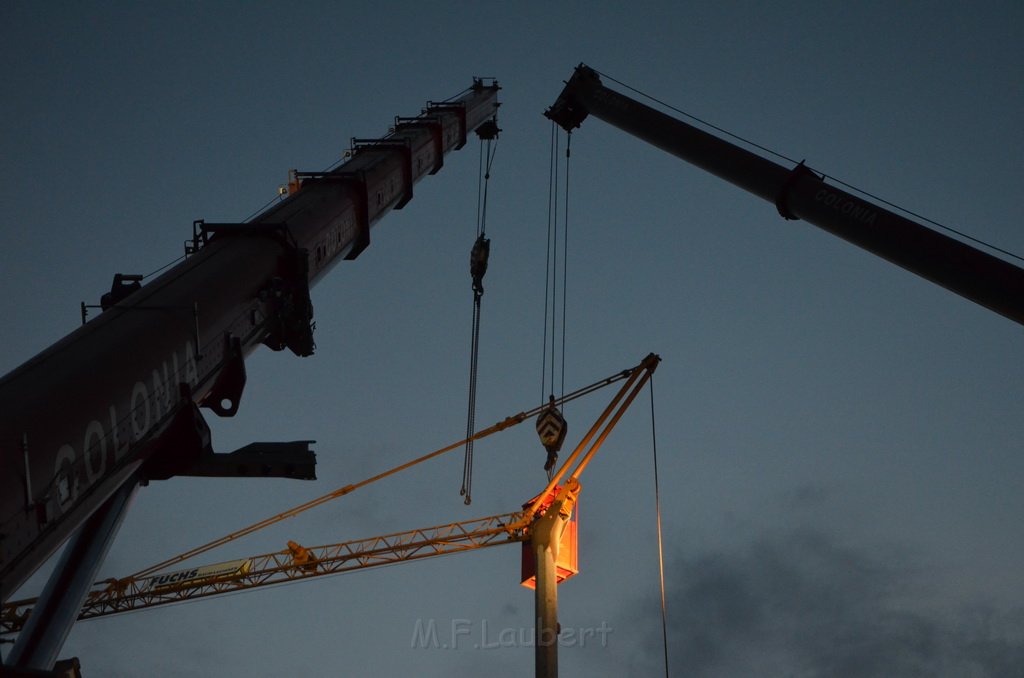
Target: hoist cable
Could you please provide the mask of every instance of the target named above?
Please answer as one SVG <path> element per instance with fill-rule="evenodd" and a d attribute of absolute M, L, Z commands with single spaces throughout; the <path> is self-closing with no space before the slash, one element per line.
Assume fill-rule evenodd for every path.
<path fill-rule="evenodd" d="M 552 152 L 552 163 L 550 180 L 552 188 L 551 195 L 550 232 L 550 268 L 549 273 L 551 281 L 550 290 L 551 298 L 550 303 L 551 317 L 550 374 L 549 391 L 552 395 L 555 390 L 555 350 L 557 331 L 557 298 L 558 212 L 558 173 L 559 169 L 558 158 L 559 137 L 556 130 Z"/>
<path fill-rule="evenodd" d="M 556 369 L 558 363 L 557 356 L 558 334 L 561 329 L 558 322 L 558 295 L 559 283 L 560 279 L 559 270 L 559 212 L 558 197 L 559 187 L 558 183 L 560 168 L 556 149 L 556 165 L 553 180 L 556 185 L 554 215 L 552 235 L 552 284 L 551 291 L 552 297 L 551 301 L 552 325 L 550 350 L 551 356 L 550 393 L 553 394 L 557 392 Z"/>
<path fill-rule="evenodd" d="M 648 384 L 650 396 L 652 441 L 654 481 L 659 571 L 661 604 L 661 613 L 665 672 L 666 678 L 669 676 L 668 637 L 667 639 L 667 615 L 664 564 L 659 481 L 657 457 L 657 443 L 654 396 L 654 380 L 652 374 Z"/>
<path fill-rule="evenodd" d="M 466 441 L 464 461 L 464 467 L 462 487 L 460 492 L 465 498 L 465 504 L 470 504 L 472 500 L 471 496 L 473 456 L 477 386 L 478 361 L 479 355 L 480 299 L 480 294 L 474 293 L 470 366 L 469 400 L 467 416 Z"/>
<path fill-rule="evenodd" d="M 497 144 L 492 144 L 492 139 L 485 140 L 481 137 L 478 183 L 476 238 L 470 256 L 470 271 L 472 279 L 473 303 L 471 330 L 471 342 L 466 435 L 463 476 L 460 494 L 465 497 L 465 504 L 471 504 L 473 456 L 479 351 L 481 300 L 484 290 L 482 282 L 488 264 L 490 241 L 485 237 L 488 188 L 492 163 Z"/>
<path fill-rule="evenodd" d="M 550 315 L 550 296 L 552 256 L 551 246 L 553 225 L 553 216 L 555 200 L 555 187 L 552 180 L 555 170 L 556 157 L 555 153 L 557 134 L 556 125 L 552 120 L 549 147 L 549 165 L 548 204 L 546 246 L 544 302 L 542 348 L 541 391 L 539 400 L 543 402 L 545 398 L 547 378 L 548 334 Z"/>
<path fill-rule="evenodd" d="M 561 353 L 561 376 L 560 393 L 564 394 L 565 384 L 566 356 L 567 314 L 568 255 L 569 204 L 570 157 L 571 157 L 570 149 L 572 136 L 570 131 L 566 137 L 565 183 L 563 221 L 563 254 L 562 277 L 562 323 L 561 328 L 562 332 Z"/>
<path fill-rule="evenodd" d="M 479 154 L 476 163 L 477 168 L 476 171 L 476 235 L 480 236 L 480 213 L 482 212 L 483 200 L 483 139 L 480 139 L 480 145 Z"/>
<path fill-rule="evenodd" d="M 488 189 L 491 169 L 497 149 L 497 143 L 492 146 L 492 142 L 489 138 L 486 142 L 486 152 L 481 144 L 480 165 L 480 176 L 478 179 L 478 196 L 477 217 L 478 221 L 477 232 L 478 237 L 486 230 L 486 218 Z M 484 159 L 486 156 L 486 163 Z"/>
<path fill-rule="evenodd" d="M 544 336 L 542 358 L 541 399 L 545 399 L 545 393 L 565 392 L 565 370 L 567 303 L 568 200 L 569 164 L 571 135 L 567 135 L 566 156 L 564 210 L 562 215 L 561 248 L 559 253 L 559 238 L 560 176 L 558 127 L 552 122 L 550 144 L 548 212 L 544 302 Z M 559 313 L 559 291 L 561 291 L 561 308 Z M 561 315 L 561 327 L 557 321 Z"/>
<path fill-rule="evenodd" d="M 559 452 L 566 433 L 566 425 L 564 417 L 554 404 L 555 392 L 564 394 L 566 367 L 567 278 L 568 206 L 568 190 L 570 142 L 566 144 L 566 187 L 561 272 L 559 270 L 559 169 L 559 132 L 557 126 L 552 122 L 550 139 L 548 213 L 545 274 L 544 309 L 544 332 L 542 350 L 541 401 L 548 392 L 549 404 L 545 413 L 537 422 L 537 431 L 548 454 L 544 467 L 550 482 L 553 475 Z M 561 279 L 561 329 L 558 322 L 559 312 L 559 283 Z M 558 351 L 560 329 L 561 333 L 561 353 L 560 358 Z M 548 382 L 548 362 L 550 358 L 550 381 Z M 560 377 L 556 381 L 556 366 Z"/>

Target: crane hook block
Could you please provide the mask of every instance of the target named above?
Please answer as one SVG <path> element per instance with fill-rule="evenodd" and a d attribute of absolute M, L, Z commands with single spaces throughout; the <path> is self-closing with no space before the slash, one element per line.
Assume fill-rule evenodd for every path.
<path fill-rule="evenodd" d="M 490 240 L 484 237 L 482 232 L 475 242 L 471 251 L 470 260 L 470 271 L 473 283 L 473 290 L 478 295 L 482 295 L 483 291 L 482 280 L 487 270 L 489 255 Z"/>
<path fill-rule="evenodd" d="M 545 466 L 545 471 L 550 471 L 557 460 L 557 455 L 566 437 L 567 431 L 567 424 L 561 413 L 555 405 L 553 395 L 548 406 L 538 416 L 536 423 L 536 429 L 542 444 L 548 452 L 548 457 Z"/>

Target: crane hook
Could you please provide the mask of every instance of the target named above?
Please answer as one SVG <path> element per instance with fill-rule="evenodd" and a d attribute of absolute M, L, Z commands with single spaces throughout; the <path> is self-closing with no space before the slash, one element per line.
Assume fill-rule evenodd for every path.
<path fill-rule="evenodd" d="M 557 461 L 559 452 L 567 434 L 567 422 L 556 406 L 554 396 L 550 395 L 548 405 L 538 416 L 536 423 L 536 429 L 541 442 L 547 452 L 547 459 L 543 469 L 550 475 Z"/>
<path fill-rule="evenodd" d="M 479 296 L 483 294 L 483 289 L 482 280 L 487 270 L 489 254 L 490 241 L 481 233 L 473 245 L 470 256 L 470 271 L 472 279 L 472 285 L 475 295 Z"/>

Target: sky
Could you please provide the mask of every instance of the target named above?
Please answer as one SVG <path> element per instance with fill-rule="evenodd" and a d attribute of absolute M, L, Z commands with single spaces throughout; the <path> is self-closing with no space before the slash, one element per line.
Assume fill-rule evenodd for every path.
<path fill-rule="evenodd" d="M 569 177 L 565 381 L 569 391 L 630 367 L 652 351 L 662 356 L 651 396 L 640 397 L 580 480 L 580 574 L 559 587 L 560 624 L 588 640 L 560 647 L 561 675 L 664 675 L 653 466 L 656 440 L 664 547 L 669 668 L 674 676 L 1009 676 L 1024 671 L 1024 535 L 1021 327 L 802 222 L 783 222 L 774 207 L 594 119 L 573 134 Z M 273 199 L 290 169 L 319 170 L 337 162 L 353 137 L 382 136 L 395 118 L 457 93 L 476 76 L 496 77 L 504 90 L 486 220 L 492 251 L 482 306 L 477 428 L 540 404 L 551 126 L 542 115 L 580 62 L 727 130 L 1014 254 L 1024 254 L 1019 212 L 1024 156 L 1024 9 L 1015 2 L 615 3 L 7 3 L 1 4 L 0 168 L 3 374 L 77 327 L 80 302 L 96 303 L 116 272 L 151 273 L 180 256 L 193 220 L 241 221 Z M 478 147 L 473 141 L 417 186 L 413 202 L 383 219 L 359 260 L 340 264 L 314 288 L 317 353 L 308 359 L 260 349 L 247 360 L 248 384 L 237 417 L 211 421 L 215 449 L 227 452 L 255 440 L 317 440 L 318 481 L 174 479 L 142 488 L 102 569 L 102 578 L 126 574 L 461 438 L 465 430 L 472 299 L 467 260 L 476 230 Z M 85 675 L 136 676 L 168 669 L 182 676 L 367 675 L 527 675 L 534 662 L 529 644 L 497 640 L 531 633 L 533 594 L 518 585 L 518 546 L 500 547 L 77 624 L 61 656 L 79 656 Z M 544 451 L 527 425 L 476 444 L 472 506 L 462 504 L 460 451 L 200 558 L 200 565 L 278 550 L 290 539 L 312 546 L 513 511 L 543 487 Z M 611 396 L 604 392 L 566 407 L 571 447 Z M 431 623 L 447 648 L 416 643 L 416 630 Z M 41 575 L 22 588 L 30 596 L 42 587 Z"/>

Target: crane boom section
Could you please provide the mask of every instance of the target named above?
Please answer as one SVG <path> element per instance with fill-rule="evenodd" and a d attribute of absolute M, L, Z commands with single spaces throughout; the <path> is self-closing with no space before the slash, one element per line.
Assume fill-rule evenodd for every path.
<path fill-rule="evenodd" d="M 412 196 L 414 182 L 442 167 L 444 154 L 465 144 L 467 134 L 496 114 L 498 85 L 475 81 L 464 95 L 442 104 L 430 104 L 419 117 L 397 119 L 393 130 L 384 138 L 354 142 L 352 158 L 334 171 L 301 175 L 301 188 L 251 221 L 240 224 L 197 224 L 188 257 L 141 288 L 121 296 L 113 293 L 104 311 L 0 380 L 0 548 L 0 599 L 7 600 L 22 583 L 90 515 L 129 478 L 158 479 L 188 472 L 209 449 L 209 430 L 196 407 L 203 406 L 224 417 L 236 413 L 245 381 L 244 358 L 261 344 L 307 356 L 313 352 L 310 288 L 339 259 L 356 257 L 368 244 L 370 227 L 391 209 L 402 207 Z"/>
<path fill-rule="evenodd" d="M 931 229 L 831 185 L 801 164 L 788 169 L 604 86 L 595 70 L 581 64 L 545 115 L 570 132 L 590 114 L 776 205 L 781 215 L 790 219 L 803 219 L 866 250 L 1016 322 L 1024 325 L 1024 270 L 1005 261 Z"/>
<path fill-rule="evenodd" d="M 114 579 L 98 584 L 89 595 L 78 618 L 81 620 L 317 577 L 524 541 L 527 537 L 526 531 L 512 527 L 521 521 L 522 513 L 511 513 L 365 539 L 314 547 L 302 547 L 290 541 L 288 550 L 241 559 L 217 565 L 142 578 Z M 0 613 L 0 634 L 18 633 L 31 613 L 35 598 L 6 603 Z"/>

